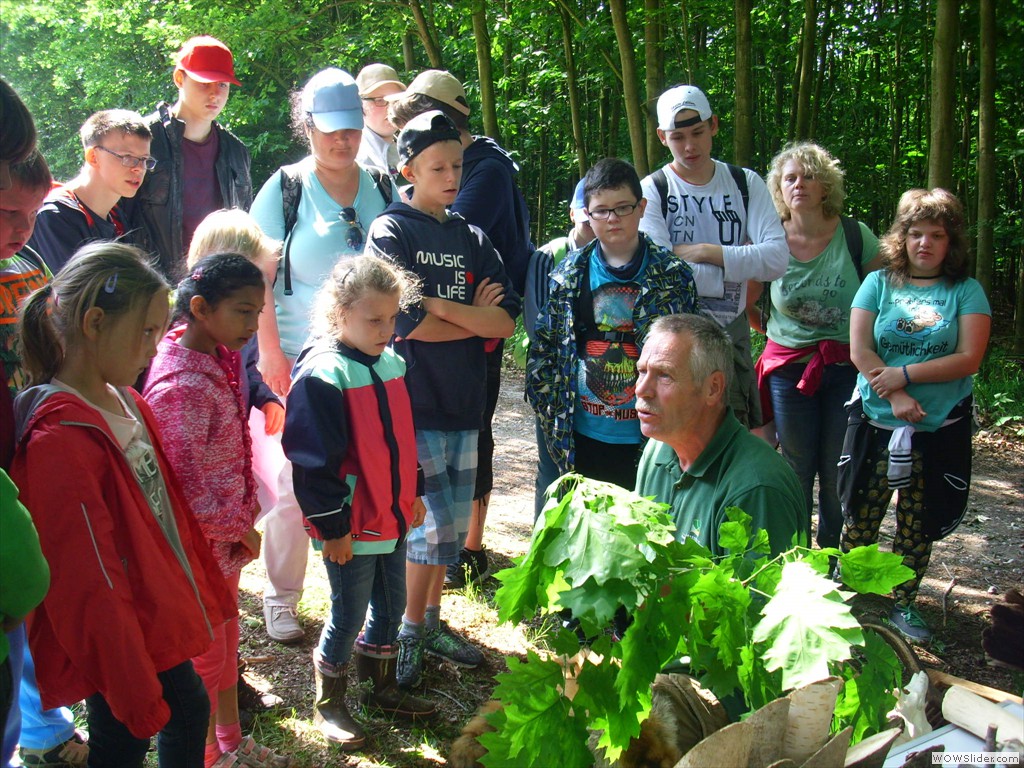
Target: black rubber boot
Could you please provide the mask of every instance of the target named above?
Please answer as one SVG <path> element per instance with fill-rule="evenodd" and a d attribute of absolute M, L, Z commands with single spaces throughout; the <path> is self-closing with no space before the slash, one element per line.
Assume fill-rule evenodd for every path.
<path fill-rule="evenodd" d="M 436 712 L 436 705 L 429 700 L 409 694 L 398 686 L 396 678 L 396 666 L 398 651 L 394 646 L 369 645 L 357 639 L 354 655 L 357 675 L 360 685 L 359 701 L 364 706 L 387 714 L 406 719 L 425 719 L 433 716 Z"/>
<path fill-rule="evenodd" d="M 352 717 L 345 702 L 347 683 L 344 666 L 336 667 L 336 675 L 322 671 L 320 665 L 314 660 L 316 691 L 314 723 L 328 741 L 337 745 L 345 751 L 357 750 L 364 746 L 366 739 L 364 730 Z"/>

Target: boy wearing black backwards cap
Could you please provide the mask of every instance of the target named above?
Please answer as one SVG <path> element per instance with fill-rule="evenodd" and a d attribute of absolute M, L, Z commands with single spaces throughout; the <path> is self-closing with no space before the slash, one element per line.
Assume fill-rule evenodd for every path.
<path fill-rule="evenodd" d="M 439 619 L 446 566 L 458 561 L 468 530 L 477 463 L 477 436 L 483 420 L 485 400 L 485 338 L 509 338 L 522 305 L 493 247 L 482 231 L 448 209 L 457 195 L 462 172 L 463 149 L 458 129 L 441 111 L 429 111 L 408 121 L 398 139 L 399 171 L 415 189 L 410 203 L 395 202 L 373 222 L 368 233 L 368 251 L 392 260 L 423 278 L 423 303 L 402 312 L 397 321 L 395 347 L 408 363 L 407 381 L 412 402 L 419 460 L 424 472 L 427 515 L 424 525 L 411 531 L 408 538 L 407 603 L 399 638 L 398 681 L 403 687 L 414 687 L 422 681 L 422 659 L 425 652 L 471 669 L 483 664 L 483 654 Z"/>

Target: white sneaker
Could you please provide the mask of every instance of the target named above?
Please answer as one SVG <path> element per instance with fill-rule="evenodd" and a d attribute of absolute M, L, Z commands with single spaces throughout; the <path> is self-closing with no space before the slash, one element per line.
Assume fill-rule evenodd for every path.
<path fill-rule="evenodd" d="M 264 605 L 264 616 L 267 633 L 271 639 L 284 644 L 296 643 L 304 638 L 304 631 L 301 625 L 295 608 L 287 605 Z"/>

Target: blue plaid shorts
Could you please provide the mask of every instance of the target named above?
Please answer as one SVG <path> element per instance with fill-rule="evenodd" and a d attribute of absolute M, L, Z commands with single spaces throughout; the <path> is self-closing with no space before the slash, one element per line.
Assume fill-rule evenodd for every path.
<path fill-rule="evenodd" d="M 416 430 L 418 459 L 424 473 L 424 501 L 427 512 L 423 526 L 409 531 L 407 543 L 407 560 L 414 563 L 430 565 L 448 565 L 458 562 L 461 549 L 464 545 L 472 512 L 472 503 L 478 460 L 477 446 L 478 430 L 449 431 L 431 430 Z"/>

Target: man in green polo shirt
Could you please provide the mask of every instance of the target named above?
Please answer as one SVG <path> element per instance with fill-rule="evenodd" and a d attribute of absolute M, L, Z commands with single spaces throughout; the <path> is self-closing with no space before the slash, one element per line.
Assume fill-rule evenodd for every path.
<path fill-rule="evenodd" d="M 718 543 L 718 532 L 728 507 L 739 507 L 752 517 L 753 528 L 767 530 L 773 555 L 786 550 L 796 543 L 806 545 L 809 540 L 801 487 L 790 465 L 765 442 L 749 433 L 739 422 L 728 405 L 729 384 L 732 373 L 731 340 L 718 324 L 700 315 L 673 315 L 659 318 L 652 327 L 637 364 L 636 405 L 643 435 L 650 438 L 640 461 L 636 489 L 640 495 L 670 504 L 678 539 L 692 538 L 718 555 L 724 554 Z"/>

